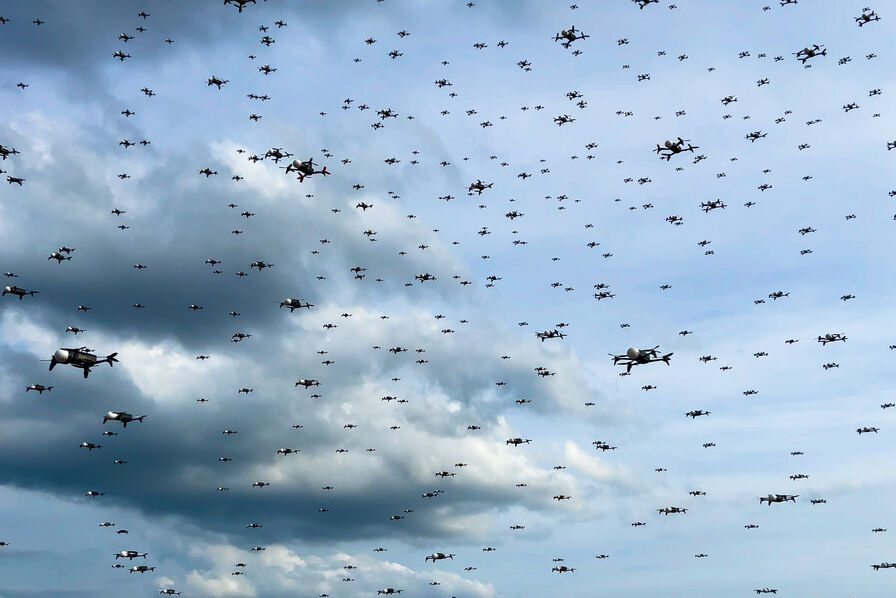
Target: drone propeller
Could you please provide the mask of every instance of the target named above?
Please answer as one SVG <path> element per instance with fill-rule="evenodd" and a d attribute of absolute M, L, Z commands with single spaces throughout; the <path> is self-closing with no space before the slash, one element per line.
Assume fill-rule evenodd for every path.
<path fill-rule="evenodd" d="M 107 356 L 105 359 L 106 362 L 109 363 L 110 367 L 113 367 L 113 363 L 119 361 L 116 357 L 118 353 L 117 352 Z"/>

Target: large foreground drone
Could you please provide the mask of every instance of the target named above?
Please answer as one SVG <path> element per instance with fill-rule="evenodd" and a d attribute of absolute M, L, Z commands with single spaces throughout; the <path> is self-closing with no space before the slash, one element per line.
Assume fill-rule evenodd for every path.
<path fill-rule="evenodd" d="M 107 363 L 112 367 L 115 362 L 118 362 L 117 353 L 113 353 L 103 358 L 99 358 L 92 350 L 82 346 L 78 348 L 61 348 L 54 352 L 50 360 L 42 360 L 50 362 L 49 370 L 52 371 L 57 364 L 67 364 L 83 370 L 84 378 L 87 378 L 90 371 L 90 368 L 101 363 Z"/>

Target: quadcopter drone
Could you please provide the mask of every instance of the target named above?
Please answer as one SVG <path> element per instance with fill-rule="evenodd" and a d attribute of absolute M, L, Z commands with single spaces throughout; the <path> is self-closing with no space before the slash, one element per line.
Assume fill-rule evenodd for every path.
<path fill-rule="evenodd" d="M 567 30 L 561 30 L 561 32 L 555 35 L 554 42 L 563 40 L 562 43 L 563 47 L 568 49 L 571 43 L 577 40 L 587 38 L 591 36 L 585 34 L 578 30 L 573 25 Z"/>
<path fill-rule="evenodd" d="M 809 59 L 818 56 L 826 56 L 826 49 L 814 43 L 811 48 L 805 47 L 801 50 L 793 54 L 798 58 L 803 65 Z"/>
<path fill-rule="evenodd" d="M 613 365 L 625 365 L 627 374 L 631 369 L 635 365 L 661 361 L 670 366 L 670 357 L 674 354 L 671 353 L 660 356 L 657 350 L 659 346 L 649 349 L 638 349 L 634 347 L 630 347 L 625 354 L 620 355 L 610 354 L 613 359 Z"/>
<path fill-rule="evenodd" d="M 663 147 L 657 144 L 655 152 L 660 155 L 660 158 L 669 161 L 673 155 L 686 151 L 692 151 L 699 148 L 699 146 L 694 146 L 689 143 L 687 147 L 684 147 L 685 142 L 689 141 L 678 137 L 676 141 L 666 140 Z M 666 154 L 661 154 L 665 151 L 669 152 Z"/>
<path fill-rule="evenodd" d="M 118 362 L 117 353 L 113 353 L 103 358 L 98 358 L 96 354 L 92 350 L 82 346 L 78 348 L 61 348 L 54 352 L 50 360 L 42 360 L 50 362 L 49 370 L 52 371 L 57 364 L 67 364 L 83 370 L 83 375 L 85 379 L 89 376 L 90 368 L 101 363 L 107 363 L 112 367 L 115 362 Z"/>
<path fill-rule="evenodd" d="M 325 166 L 319 170 L 315 170 L 313 159 L 309 158 L 307 161 L 293 160 L 290 164 L 285 167 L 286 173 L 295 172 L 299 174 L 297 178 L 300 182 L 304 182 L 304 178 L 319 174 L 326 176 L 331 174 Z"/>

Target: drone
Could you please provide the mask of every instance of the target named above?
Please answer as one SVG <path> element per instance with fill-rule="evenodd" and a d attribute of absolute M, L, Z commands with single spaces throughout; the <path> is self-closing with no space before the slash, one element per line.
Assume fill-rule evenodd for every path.
<path fill-rule="evenodd" d="M 857 22 L 859 27 L 872 21 L 877 21 L 881 20 L 879 16 L 873 10 L 869 12 L 864 12 L 858 17 L 854 17 L 855 21 Z"/>
<path fill-rule="evenodd" d="M 138 553 L 138 551 L 130 550 L 123 550 L 115 554 L 115 559 L 122 558 L 126 558 L 131 559 L 139 557 L 146 558 L 148 553 Z"/>
<path fill-rule="evenodd" d="M 326 176 L 332 174 L 327 170 L 326 166 L 319 170 L 315 170 L 313 159 L 309 158 L 307 161 L 303 162 L 297 159 L 285 167 L 286 173 L 297 172 L 299 181 L 303 182 L 304 178 L 319 174 Z"/>
<path fill-rule="evenodd" d="M 590 36 L 578 31 L 573 25 L 567 30 L 561 30 L 561 32 L 555 35 L 554 42 L 563 40 L 561 43 L 564 48 L 569 48 L 570 44 L 576 40 L 588 38 Z"/>
<path fill-rule="evenodd" d="M 468 190 L 469 194 L 472 194 L 473 191 L 476 191 L 480 196 L 483 190 L 487 189 L 492 187 L 493 183 L 489 183 L 487 184 L 477 178 L 477 181 L 469 185 Z"/>
<path fill-rule="evenodd" d="M 49 370 L 52 371 L 57 364 L 67 364 L 82 369 L 85 380 L 90 372 L 90 368 L 101 363 L 107 363 L 112 367 L 115 362 L 118 362 L 117 353 L 113 353 L 103 358 L 99 358 L 91 350 L 83 346 L 78 348 L 59 348 L 53 355 L 50 360 L 41 360 L 50 362 Z"/>
<path fill-rule="evenodd" d="M 287 298 L 280 302 L 280 308 L 284 307 L 284 306 L 289 308 L 291 313 L 298 308 L 305 308 L 310 309 L 314 305 L 307 302 L 303 303 L 300 300 L 292 298 Z"/>
<path fill-rule="evenodd" d="M 570 123 L 575 121 L 575 119 L 566 114 L 555 117 L 553 120 L 559 126 Z"/>
<path fill-rule="evenodd" d="M 207 86 L 215 85 L 220 90 L 223 85 L 229 82 L 228 80 L 222 80 L 214 75 L 207 79 Z"/>
<path fill-rule="evenodd" d="M 61 254 L 63 253 L 57 252 L 53 252 L 48 256 L 47 260 L 56 259 L 57 263 L 61 263 L 65 260 L 69 260 L 73 259 L 69 256 L 65 256 Z"/>
<path fill-rule="evenodd" d="M 287 158 L 294 155 L 288 152 L 284 152 L 282 148 L 275 148 L 270 149 L 265 153 L 264 158 L 272 157 L 275 163 L 279 162 L 279 159 Z"/>
<path fill-rule="evenodd" d="M 41 384 L 32 384 L 26 387 L 26 392 L 33 390 L 39 392 L 40 395 L 45 391 L 50 391 L 55 387 L 51 386 L 45 386 Z"/>
<path fill-rule="evenodd" d="M 14 148 L 7 148 L 0 145 L 0 156 L 4 160 L 6 160 L 8 156 L 21 153 Z"/>
<path fill-rule="evenodd" d="M 669 358 L 674 354 L 671 353 L 659 356 L 657 350 L 659 346 L 649 349 L 638 349 L 634 347 L 630 347 L 625 354 L 621 355 L 609 354 L 613 359 L 613 365 L 619 365 L 621 361 L 626 367 L 626 372 L 630 372 L 632 366 L 646 363 L 662 361 L 670 365 Z"/>
<path fill-rule="evenodd" d="M 823 346 L 830 342 L 843 341 L 844 343 L 847 339 L 847 337 L 841 333 L 828 333 L 823 336 L 818 336 L 817 341 L 823 344 Z"/>
<path fill-rule="evenodd" d="M 120 421 L 125 429 L 127 424 L 133 421 L 139 421 L 141 424 L 146 415 L 136 417 L 127 412 L 109 411 L 103 418 L 104 425 L 108 421 Z"/>
<path fill-rule="evenodd" d="M 760 503 L 767 502 L 769 506 L 773 503 L 780 503 L 789 501 L 796 502 L 795 500 L 799 495 L 774 494 L 770 494 L 766 497 L 759 497 Z"/>
<path fill-rule="evenodd" d="M 760 131 L 756 131 L 748 133 L 745 138 L 753 142 L 760 138 L 766 137 L 768 133 L 762 133 L 760 129 Z"/>
<path fill-rule="evenodd" d="M 688 143 L 688 147 L 684 147 L 684 143 L 688 141 L 678 137 L 676 141 L 666 140 L 663 147 L 657 144 L 655 152 L 660 155 L 660 159 L 670 160 L 673 155 L 686 151 L 693 151 L 699 148 L 699 146 L 694 146 Z M 664 151 L 670 152 L 666 154 L 661 154 Z"/>
<path fill-rule="evenodd" d="M 707 202 L 701 202 L 701 209 L 706 213 L 712 210 L 721 208 L 722 210 L 727 206 L 719 199 Z"/>
<path fill-rule="evenodd" d="M 794 54 L 803 65 L 809 59 L 816 56 L 822 56 L 826 55 L 826 50 L 821 46 L 814 44 L 812 48 L 806 47 Z"/>
<path fill-rule="evenodd" d="M 559 338 L 561 339 L 568 335 L 562 333 L 556 329 L 553 330 L 540 332 L 535 333 L 537 337 L 543 342 L 548 339 Z"/>

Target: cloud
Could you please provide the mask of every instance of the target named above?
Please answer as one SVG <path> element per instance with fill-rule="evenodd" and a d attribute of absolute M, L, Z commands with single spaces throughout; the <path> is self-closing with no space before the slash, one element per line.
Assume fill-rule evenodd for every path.
<path fill-rule="evenodd" d="M 253 597 L 257 595 L 253 586 L 241 576 L 236 576 L 221 574 L 210 574 L 194 570 L 187 573 L 186 582 L 187 589 L 201 596 L 246 596 Z"/>
<path fill-rule="evenodd" d="M 597 456 L 588 454 L 580 447 L 573 442 L 568 440 L 565 444 L 565 459 L 575 468 L 596 481 L 611 484 L 632 487 L 635 482 L 630 472 L 623 466 L 605 461 Z"/>

